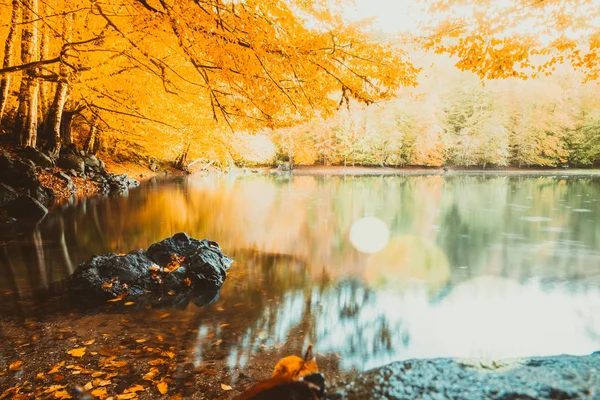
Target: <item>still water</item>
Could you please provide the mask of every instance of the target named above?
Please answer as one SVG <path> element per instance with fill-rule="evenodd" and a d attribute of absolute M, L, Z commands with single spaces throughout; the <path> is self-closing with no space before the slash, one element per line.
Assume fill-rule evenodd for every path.
<path fill-rule="evenodd" d="M 426 357 L 468 357 L 499 358 L 568 353 L 585 355 L 600 349 L 600 179 L 592 177 L 538 177 L 456 174 L 443 176 L 323 177 L 306 176 L 286 177 L 253 176 L 241 178 L 192 177 L 176 182 L 150 183 L 122 197 L 80 199 L 54 210 L 36 229 L 0 245 L 0 289 L 4 294 L 4 310 L 18 307 L 22 299 L 52 290 L 82 262 L 95 254 L 129 252 L 183 231 L 194 237 L 215 240 L 236 261 L 215 305 L 176 311 L 189 329 L 187 351 L 199 362 L 219 339 L 227 342 L 220 357 L 232 368 L 245 368 L 255 352 L 313 343 L 321 354 L 336 354 L 340 370 L 363 370 L 396 360 Z M 144 329 L 159 310 L 131 310 L 130 329 Z"/>

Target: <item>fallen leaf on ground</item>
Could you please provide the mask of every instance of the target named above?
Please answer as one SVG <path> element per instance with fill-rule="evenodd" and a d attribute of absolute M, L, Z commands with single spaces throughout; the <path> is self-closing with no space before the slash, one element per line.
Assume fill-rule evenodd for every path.
<path fill-rule="evenodd" d="M 88 345 L 93 345 L 91 344 L 95 343 L 95 339 L 90 339 L 92 340 L 89 340 L 83 343 L 87 346 Z"/>
<path fill-rule="evenodd" d="M 231 386 L 221 383 L 221 388 L 225 391 L 229 391 L 234 389 Z"/>
<path fill-rule="evenodd" d="M 125 394 L 117 394 L 116 397 L 117 400 L 127 400 L 137 398 L 137 394 L 135 393 L 129 393 Z"/>
<path fill-rule="evenodd" d="M 133 386 L 132 386 L 127 389 L 124 390 L 124 393 L 135 393 L 140 391 L 144 391 L 145 389 L 144 387 L 138 384 L 137 384 Z"/>
<path fill-rule="evenodd" d="M 175 355 L 176 354 L 170 351 L 166 351 L 161 353 L 162 356 L 167 356 L 171 359 L 173 359 Z"/>
<path fill-rule="evenodd" d="M 142 379 L 147 380 L 152 380 L 157 376 L 159 372 L 157 368 L 151 368 L 149 372 L 144 375 Z"/>
<path fill-rule="evenodd" d="M 102 399 L 107 397 L 108 395 L 106 388 L 102 387 L 103 388 L 98 388 L 91 391 L 91 394 Z"/>
<path fill-rule="evenodd" d="M 9 365 L 9 371 L 16 371 L 21 370 L 21 366 L 23 365 L 23 361 L 17 361 Z"/>
<path fill-rule="evenodd" d="M 149 339 L 136 339 L 135 341 L 138 343 L 143 343 L 147 341 Z"/>
<path fill-rule="evenodd" d="M 113 285 L 112 282 L 110 283 L 103 283 L 101 286 L 102 288 L 107 289 L 111 289 Z"/>
<path fill-rule="evenodd" d="M 168 362 L 163 359 L 154 359 L 149 362 L 150 365 L 154 366 L 168 364 L 166 363 Z"/>
<path fill-rule="evenodd" d="M 191 285 L 191 281 L 189 277 L 186 277 L 184 280 L 185 285 L 188 287 L 192 286 Z"/>
<path fill-rule="evenodd" d="M 41 393 L 44 394 L 48 394 L 53 393 L 59 390 L 66 388 L 66 385 L 52 385 L 43 392 Z"/>
<path fill-rule="evenodd" d="M 64 365 L 64 362 L 62 362 L 57 365 L 53 366 L 49 372 L 48 370 L 48 374 L 51 374 L 58 373 L 63 365 Z"/>
<path fill-rule="evenodd" d="M 164 314 L 163 314 L 158 318 L 163 319 L 168 317 L 172 314 L 169 313 L 166 313 Z"/>
<path fill-rule="evenodd" d="M 124 305 L 126 306 L 130 306 L 135 304 L 135 302 L 129 301 L 130 302 L 125 302 Z"/>
<path fill-rule="evenodd" d="M 86 347 L 80 347 L 82 348 L 77 348 L 67 351 L 68 354 L 74 357 L 78 357 L 79 358 L 83 357 L 84 354 L 85 356 L 86 351 Z"/>
<path fill-rule="evenodd" d="M 16 386 L 5 390 L 0 396 L 0 400 L 6 399 L 10 397 L 8 396 L 11 396 L 11 398 L 18 394 L 20 390 L 20 386 Z"/>
<path fill-rule="evenodd" d="M 36 379 L 41 380 L 45 379 L 46 378 L 44 373 L 42 372 L 36 374 Z"/>
<path fill-rule="evenodd" d="M 93 385 L 91 381 L 87 383 L 86 383 L 84 387 L 85 390 L 90 391 L 92 388 L 93 390 Z"/>
<path fill-rule="evenodd" d="M 168 386 L 166 382 L 160 382 L 156 384 L 156 386 L 159 392 L 164 395 L 165 394 L 167 393 L 168 387 Z"/>
<path fill-rule="evenodd" d="M 54 398 L 61 399 L 70 399 L 72 398 L 66 390 L 62 390 L 60 391 L 56 391 L 54 394 Z"/>

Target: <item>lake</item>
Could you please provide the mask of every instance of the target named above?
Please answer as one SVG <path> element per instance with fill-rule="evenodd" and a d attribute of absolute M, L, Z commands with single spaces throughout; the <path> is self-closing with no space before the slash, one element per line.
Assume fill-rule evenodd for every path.
<path fill-rule="evenodd" d="M 282 355 L 298 353 L 312 342 L 327 368 L 336 373 L 364 370 L 397 360 L 446 356 L 491 359 L 560 354 L 587 354 L 600 349 L 600 178 L 589 176 L 534 176 L 455 173 L 443 175 L 389 176 L 302 176 L 190 177 L 176 181 L 148 183 L 124 196 L 78 199 L 55 209 L 34 229 L 0 245 L 0 290 L 3 294 L 3 328 L 24 323 L 49 323 L 47 330 L 71 329 L 81 340 L 97 331 L 120 340 L 147 335 L 173 338 L 174 350 L 196 364 L 206 363 L 234 371 L 245 371 L 264 356 L 266 366 Z M 217 301 L 208 307 L 188 306 L 185 310 L 135 309 L 109 313 L 76 311 L 66 301 L 53 299 L 49 294 L 60 292 L 60 282 L 91 255 L 144 248 L 181 230 L 198 239 L 208 238 L 219 243 L 226 254 L 236 259 Z"/>

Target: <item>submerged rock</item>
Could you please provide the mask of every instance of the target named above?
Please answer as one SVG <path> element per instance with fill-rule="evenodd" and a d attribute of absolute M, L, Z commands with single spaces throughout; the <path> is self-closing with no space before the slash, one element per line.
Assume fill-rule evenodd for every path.
<path fill-rule="evenodd" d="M 119 175 L 113 174 L 107 174 L 106 179 L 110 189 L 111 193 L 126 194 L 130 188 L 133 188 L 139 186 L 139 181 L 132 179 L 128 178 L 126 174 Z"/>
<path fill-rule="evenodd" d="M 498 400 L 521 399 L 525 400 L 542 399 L 600 399 L 600 352 L 587 356 L 571 356 L 535 357 L 527 359 L 496 362 L 489 365 L 450 359 L 414 360 L 397 362 L 362 373 L 352 381 L 329 390 L 326 399 L 431 399 Z"/>
<path fill-rule="evenodd" d="M 13 200 L 17 198 L 18 198 L 19 194 L 11 187 L 0 182 L 0 207 L 1 207 Z"/>
<path fill-rule="evenodd" d="M 48 211 L 44 205 L 37 200 L 29 196 L 19 196 L 19 197 L 2 206 L 7 212 L 8 216 L 18 219 L 35 220 L 35 221 L 43 219 L 47 215 Z"/>
<path fill-rule="evenodd" d="M 226 272 L 234 261 L 224 255 L 216 242 L 194 239 L 183 233 L 178 233 L 173 236 L 150 246 L 147 250 L 136 250 L 124 255 L 111 254 L 96 256 L 87 262 L 80 264 L 74 273 L 68 278 L 67 283 L 70 294 L 79 300 L 94 303 L 115 300 L 131 301 L 139 305 L 173 305 L 185 307 L 191 301 L 198 305 L 206 304 L 214 299 L 226 278 Z"/>

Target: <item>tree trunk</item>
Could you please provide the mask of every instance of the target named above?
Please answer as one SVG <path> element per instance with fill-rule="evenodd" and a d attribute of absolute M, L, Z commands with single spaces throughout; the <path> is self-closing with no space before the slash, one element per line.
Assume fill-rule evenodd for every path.
<path fill-rule="evenodd" d="M 98 146 L 99 142 L 98 131 L 95 121 L 92 121 L 89 134 L 84 145 L 84 151 L 89 154 L 95 155 L 98 151 Z"/>
<path fill-rule="evenodd" d="M 14 53 L 14 44 L 17 33 L 17 24 L 19 23 L 21 11 L 19 0 L 12 0 L 12 13 L 9 30 L 5 45 L 3 68 L 11 66 L 13 53 Z M 10 85 L 11 74 L 5 74 L 1 76 L 0 85 L 0 123 L 1 123 L 6 107 L 8 101 Z"/>
<path fill-rule="evenodd" d="M 61 129 L 64 106 L 66 102 L 68 94 L 68 83 L 62 81 L 62 76 L 61 79 L 58 83 L 53 102 L 48 112 L 48 116 L 45 125 L 45 135 L 48 139 L 48 146 L 49 152 L 55 156 L 59 155 L 62 142 L 61 136 Z"/>
<path fill-rule="evenodd" d="M 66 146 L 73 144 L 72 129 L 72 122 L 73 118 L 77 112 L 69 111 L 63 111 L 60 121 L 60 138 L 62 143 Z"/>
<path fill-rule="evenodd" d="M 17 136 L 17 143 L 22 146 L 27 146 L 36 147 L 37 141 L 37 114 L 39 83 L 36 77 L 36 69 L 33 68 L 24 72 L 21 79 L 20 96 L 20 101 L 15 130 Z M 29 63 L 36 60 L 38 47 L 37 43 L 38 35 L 38 0 L 22 0 L 23 8 L 23 21 L 34 21 L 24 25 L 22 32 L 21 55 L 21 60 L 23 64 Z"/>
<path fill-rule="evenodd" d="M 45 128 L 44 126 L 48 113 L 49 98 L 48 91 L 48 87 L 49 83 L 43 79 L 40 83 L 40 105 L 40 109 L 39 122 L 42 127 Z M 49 59 L 49 28 L 47 24 L 43 24 L 41 31 L 40 50 L 40 59 L 43 60 Z M 48 8 L 47 6 L 43 6 L 44 16 Z M 46 131 L 43 128 L 42 131 Z"/>
<path fill-rule="evenodd" d="M 184 146 L 184 148 L 182 152 L 176 159 L 175 163 L 175 167 L 182 170 L 185 170 L 186 166 L 186 162 L 187 156 L 192 142 L 188 142 L 188 144 Z"/>
<path fill-rule="evenodd" d="M 64 107 L 68 98 L 69 90 L 69 68 L 62 62 L 59 67 L 59 77 L 53 101 L 48 111 L 45 126 L 45 132 L 44 136 L 48 138 L 48 146 L 49 152 L 55 156 L 59 155 L 62 143 L 66 145 L 72 143 L 70 128 L 71 121 L 67 122 L 68 127 L 63 127 L 63 123 L 62 119 L 65 116 Z M 71 23 L 72 15 L 64 17 L 63 33 L 65 41 L 70 41 L 72 34 L 72 25 Z M 73 116 L 71 112 L 70 119 Z"/>

